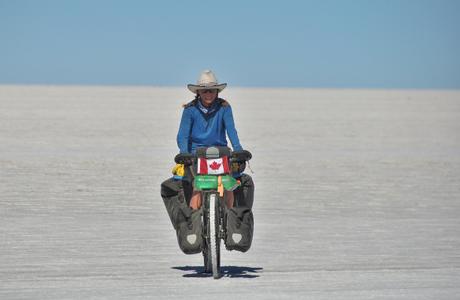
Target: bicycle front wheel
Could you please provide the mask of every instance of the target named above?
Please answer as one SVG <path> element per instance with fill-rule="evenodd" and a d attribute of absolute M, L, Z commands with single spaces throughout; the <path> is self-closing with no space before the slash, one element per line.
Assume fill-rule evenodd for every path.
<path fill-rule="evenodd" d="M 213 276 L 216 279 L 220 278 L 220 237 L 219 239 L 220 217 L 219 200 L 216 193 L 208 193 L 209 199 L 209 220 L 208 224 L 209 228 L 208 242 L 208 254 L 210 257 L 210 261 L 208 257 L 208 259 L 211 263 L 211 267 Z"/>

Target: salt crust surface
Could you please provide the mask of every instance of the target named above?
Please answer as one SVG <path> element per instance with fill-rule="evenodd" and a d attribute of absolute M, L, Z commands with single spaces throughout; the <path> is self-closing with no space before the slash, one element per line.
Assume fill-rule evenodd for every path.
<path fill-rule="evenodd" d="M 187 256 L 181 253 L 160 196 L 160 183 L 168 177 L 177 148 L 175 142 L 182 105 L 193 97 L 185 88 L 109 87 L 0 86 L 0 299 L 204 299 L 216 297 L 224 299 L 454 299 L 460 294 L 460 91 L 402 90 L 240 89 L 230 87 L 221 95 L 231 103 L 242 145 L 253 153 L 251 165 L 256 186 L 255 215 L 256 225 L 253 246 L 248 253 L 224 252 L 222 258 L 224 277 L 218 281 L 202 274 L 201 255 Z"/>

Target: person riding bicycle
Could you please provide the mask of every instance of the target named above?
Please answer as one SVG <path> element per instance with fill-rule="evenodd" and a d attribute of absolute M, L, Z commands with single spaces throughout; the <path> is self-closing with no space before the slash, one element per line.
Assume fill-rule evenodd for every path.
<path fill-rule="evenodd" d="M 177 136 L 177 144 L 181 153 L 190 153 L 195 154 L 197 147 L 222 146 L 227 146 L 226 134 L 227 134 L 235 151 L 243 149 L 240 143 L 234 121 L 231 107 L 227 101 L 217 96 L 227 85 L 226 83 L 219 83 L 214 73 L 210 70 L 204 70 L 200 75 L 196 84 L 188 84 L 187 86 L 190 91 L 196 95 L 194 100 L 185 105 L 183 111 Z M 193 191 L 190 201 L 190 207 L 194 210 L 198 209 L 201 205 L 201 194 L 197 191 Z M 226 192 L 227 206 L 232 208 L 234 201 L 234 197 L 233 192 Z M 182 166 L 177 166 L 176 170 L 182 170 Z"/>
<path fill-rule="evenodd" d="M 215 151 L 231 156 L 230 165 L 226 167 L 238 184 L 233 189 L 224 189 L 225 213 L 225 244 L 228 250 L 247 251 L 251 245 L 253 228 L 253 218 L 252 209 L 254 198 L 254 184 L 251 176 L 243 173 L 247 161 L 253 156 L 241 146 L 235 126 L 231 107 L 227 101 L 217 96 L 226 87 L 226 83 L 219 83 L 211 70 L 205 70 L 200 74 L 197 84 L 188 84 L 188 89 L 195 94 L 195 98 L 184 106 L 177 137 L 177 143 L 180 153 L 176 156 L 175 161 L 180 163 L 173 168 L 173 177 L 166 179 L 161 185 L 161 194 L 164 204 L 176 233 L 180 249 L 186 254 L 193 254 L 201 252 L 204 248 L 203 223 L 204 211 L 202 207 L 202 191 L 194 190 L 194 174 L 199 174 L 196 162 L 192 157 L 200 156 L 203 149 Z M 227 146 L 227 134 L 233 147 L 232 153 Z"/>

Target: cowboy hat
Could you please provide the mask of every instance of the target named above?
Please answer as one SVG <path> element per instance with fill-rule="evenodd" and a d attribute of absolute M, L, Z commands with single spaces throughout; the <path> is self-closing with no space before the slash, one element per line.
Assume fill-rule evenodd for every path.
<path fill-rule="evenodd" d="M 192 84 L 188 84 L 187 86 L 190 91 L 194 93 L 198 93 L 198 90 L 209 89 L 217 89 L 219 93 L 220 92 L 227 86 L 227 83 L 223 83 L 219 84 L 217 79 L 213 72 L 210 70 L 203 70 L 205 71 L 201 72 L 200 76 L 197 81 L 196 85 Z"/>

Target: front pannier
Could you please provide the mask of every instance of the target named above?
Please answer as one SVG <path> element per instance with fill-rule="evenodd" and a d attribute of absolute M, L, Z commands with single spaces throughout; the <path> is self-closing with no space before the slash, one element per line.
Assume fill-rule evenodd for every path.
<path fill-rule="evenodd" d="M 226 217 L 225 217 L 227 233 L 225 241 L 226 248 L 229 250 L 235 250 L 245 252 L 250 248 L 252 242 L 254 226 L 254 221 L 253 214 L 250 208 L 246 207 L 234 207 L 226 210 Z"/>
<path fill-rule="evenodd" d="M 202 223 L 201 221 L 202 209 L 191 212 L 191 217 L 185 222 L 180 223 L 177 232 L 177 237 L 180 248 L 185 254 L 195 254 L 201 252 L 202 250 L 203 239 L 202 234 Z"/>

